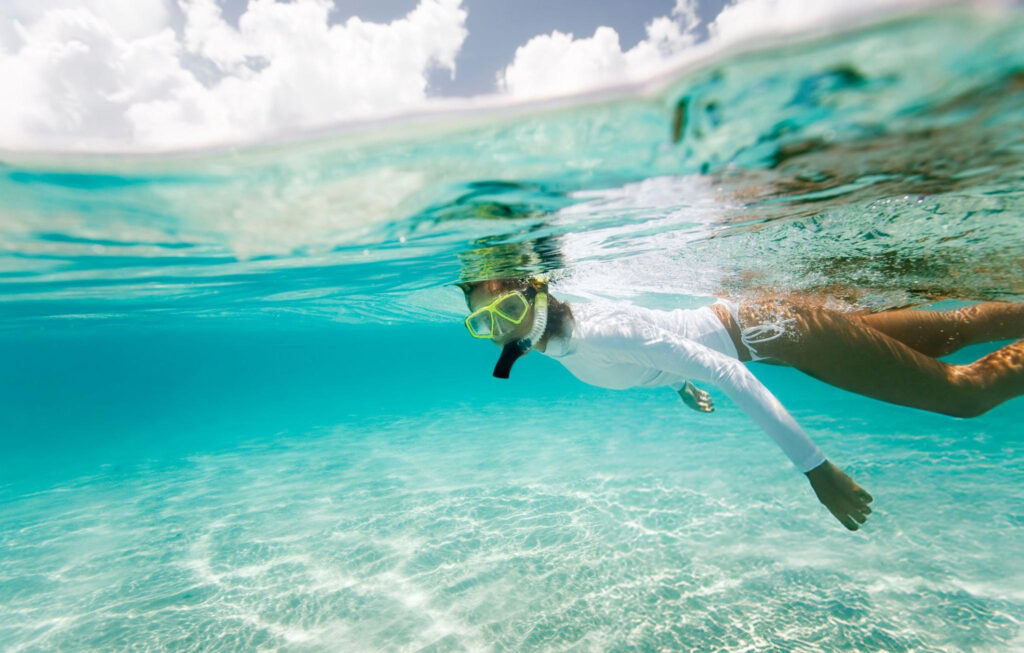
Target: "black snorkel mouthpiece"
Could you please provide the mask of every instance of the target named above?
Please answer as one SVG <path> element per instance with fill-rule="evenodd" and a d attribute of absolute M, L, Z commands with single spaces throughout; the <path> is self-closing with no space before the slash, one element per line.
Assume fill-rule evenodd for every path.
<path fill-rule="evenodd" d="M 493 377 L 503 379 L 508 379 L 512 366 L 517 359 L 529 352 L 533 345 L 542 338 L 547 326 L 548 311 L 547 294 L 543 291 L 539 291 L 534 298 L 534 322 L 530 332 L 525 338 L 505 344 L 493 371 Z"/>
<path fill-rule="evenodd" d="M 493 377 L 501 379 L 508 379 L 512 367 L 515 362 L 528 351 L 530 347 L 530 343 L 524 339 L 508 343 L 503 348 L 500 356 L 493 370 Z"/>

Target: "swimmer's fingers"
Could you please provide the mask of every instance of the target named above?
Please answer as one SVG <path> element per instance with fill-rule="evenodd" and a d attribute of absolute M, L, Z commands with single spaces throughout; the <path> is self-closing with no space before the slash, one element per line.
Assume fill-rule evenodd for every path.
<path fill-rule="evenodd" d="M 838 510 L 834 510 L 830 509 L 831 514 L 846 528 L 851 531 L 856 531 L 860 528 L 857 523 L 850 515 Z"/>
<path fill-rule="evenodd" d="M 864 524 L 872 511 L 863 497 L 863 495 L 871 496 L 859 488 L 847 502 L 848 508 L 848 512 L 857 523 Z"/>
<path fill-rule="evenodd" d="M 850 531 L 855 531 L 859 529 L 858 522 L 864 523 L 864 520 L 855 519 L 855 515 L 859 513 L 850 502 L 843 500 L 839 493 L 831 495 L 827 494 L 818 496 L 822 503 L 837 521 Z"/>
<path fill-rule="evenodd" d="M 857 522 L 862 524 L 866 522 L 867 517 L 872 511 L 863 498 L 861 494 L 867 494 L 858 488 L 852 491 L 847 490 L 844 504 L 847 511 Z"/>
<path fill-rule="evenodd" d="M 699 412 L 714 412 L 713 402 L 710 394 L 698 388 L 687 380 L 682 389 L 678 393 L 686 405 Z"/>
<path fill-rule="evenodd" d="M 697 402 L 703 412 L 711 412 L 714 410 L 713 401 L 710 395 L 706 392 L 699 390 L 698 389 Z"/>
<path fill-rule="evenodd" d="M 713 405 L 713 401 L 709 393 L 697 387 L 690 382 L 687 382 L 687 390 L 692 393 L 698 404 L 704 412 L 710 412 L 714 410 Z"/>
<path fill-rule="evenodd" d="M 714 409 L 710 402 L 702 402 L 695 399 L 687 400 L 684 399 L 685 404 L 694 410 L 700 412 L 709 413 L 714 411 Z"/>
<path fill-rule="evenodd" d="M 854 496 L 850 499 L 853 505 L 853 512 L 857 515 L 862 515 L 858 520 L 861 524 L 866 520 L 868 515 L 872 514 L 872 509 L 867 504 L 874 500 L 872 496 L 863 489 L 858 487 L 854 492 Z"/>

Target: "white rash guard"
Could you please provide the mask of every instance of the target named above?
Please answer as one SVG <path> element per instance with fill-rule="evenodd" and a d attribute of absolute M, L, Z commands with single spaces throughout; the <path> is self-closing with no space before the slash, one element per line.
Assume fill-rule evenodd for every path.
<path fill-rule="evenodd" d="M 559 360 L 576 378 L 593 385 L 612 389 L 670 386 L 678 390 L 687 379 L 715 384 L 776 442 L 801 472 L 807 472 L 825 461 L 824 455 L 781 404 L 738 359 L 736 349 L 725 327 L 711 309 L 660 311 L 629 305 L 591 303 L 575 304 L 571 305 L 574 325 L 570 337 L 549 340 L 545 354 Z"/>

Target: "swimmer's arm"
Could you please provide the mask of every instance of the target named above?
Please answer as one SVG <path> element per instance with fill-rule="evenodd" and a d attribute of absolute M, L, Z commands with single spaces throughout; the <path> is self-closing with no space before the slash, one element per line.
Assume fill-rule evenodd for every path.
<path fill-rule="evenodd" d="M 666 332 L 652 333 L 649 329 L 645 337 L 631 343 L 624 342 L 625 348 L 620 353 L 631 362 L 660 370 L 676 376 L 711 383 L 717 386 L 731 399 L 773 439 L 801 472 L 806 473 L 822 464 L 826 460 L 824 455 L 781 404 L 740 361 L 720 353 L 693 341 L 676 337 Z"/>
<path fill-rule="evenodd" d="M 847 475 L 829 461 L 780 403 L 741 362 L 697 343 L 663 333 L 654 338 L 648 337 L 639 348 L 635 346 L 634 361 L 680 376 L 713 383 L 720 388 L 779 445 L 799 470 L 806 475 L 816 495 L 834 517 L 850 530 L 856 530 L 871 511 L 867 504 L 874 499 Z"/>

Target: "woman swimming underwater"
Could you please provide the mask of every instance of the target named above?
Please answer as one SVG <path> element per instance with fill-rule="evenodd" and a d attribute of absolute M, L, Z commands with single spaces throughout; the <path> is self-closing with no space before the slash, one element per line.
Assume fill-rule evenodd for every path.
<path fill-rule="evenodd" d="M 842 314 L 794 297 L 753 300 L 738 305 L 724 300 L 697 310 L 657 311 L 627 304 L 569 303 L 555 300 L 542 280 L 501 279 L 460 284 L 471 312 L 464 323 L 474 337 L 490 339 L 503 348 L 493 375 L 506 379 L 516 359 L 534 349 L 558 360 L 577 378 L 592 385 L 613 388 L 672 386 L 693 409 L 711 411 L 710 397 L 689 381 L 706 382 L 718 386 L 781 447 L 801 472 L 805 473 L 821 503 L 848 529 L 857 530 L 871 512 L 872 496 L 826 458 L 779 402 L 742 363 L 760 360 L 791 366 L 832 385 L 881 400 L 958 417 L 975 417 L 1008 399 L 1024 394 L 1024 340 L 1020 340 L 967 365 L 953 365 L 935 359 L 970 344 L 1024 337 L 1024 305 L 991 302 L 947 312 L 896 310 L 874 314 Z"/>

